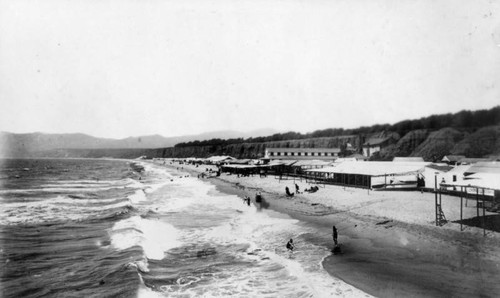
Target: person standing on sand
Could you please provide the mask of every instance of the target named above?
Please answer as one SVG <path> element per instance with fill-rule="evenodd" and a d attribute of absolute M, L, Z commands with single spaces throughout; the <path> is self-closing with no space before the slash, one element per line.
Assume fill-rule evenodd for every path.
<path fill-rule="evenodd" d="M 300 192 L 299 191 L 299 187 L 297 183 L 295 183 L 295 185 L 296 193 L 299 194 Z"/>
<path fill-rule="evenodd" d="M 336 246 L 338 243 L 338 239 L 337 241 L 338 235 L 338 234 L 335 224 L 333 227 L 333 240 Z"/>

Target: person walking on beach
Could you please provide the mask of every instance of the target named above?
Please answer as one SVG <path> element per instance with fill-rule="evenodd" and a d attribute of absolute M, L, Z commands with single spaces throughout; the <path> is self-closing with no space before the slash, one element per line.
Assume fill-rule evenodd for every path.
<path fill-rule="evenodd" d="M 297 183 L 295 183 L 295 185 L 296 193 L 299 194 L 300 192 L 299 191 L 299 187 Z"/>
<path fill-rule="evenodd" d="M 338 245 L 338 239 L 337 241 L 338 235 L 338 234 L 335 224 L 333 227 L 333 240 L 335 245 Z"/>

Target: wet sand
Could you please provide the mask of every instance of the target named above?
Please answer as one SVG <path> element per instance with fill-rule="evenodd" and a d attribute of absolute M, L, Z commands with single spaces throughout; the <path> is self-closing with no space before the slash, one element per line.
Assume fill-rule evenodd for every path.
<path fill-rule="evenodd" d="M 449 223 L 444 227 L 436 227 L 426 221 L 418 222 L 418 210 L 413 211 L 416 220 L 401 221 L 399 215 L 406 212 L 403 206 L 397 217 L 386 208 L 386 216 L 379 216 L 384 214 L 384 210 L 378 210 L 376 215 L 365 214 L 366 210 L 343 206 L 337 207 L 334 202 L 326 206 L 324 198 L 312 199 L 314 194 L 299 194 L 291 199 L 278 191 L 287 185 L 292 189 L 291 182 L 276 181 L 272 176 L 265 178 L 252 177 L 238 178 L 222 174 L 222 177 L 205 179 L 217 186 L 218 190 L 225 193 L 251 197 L 254 205 L 258 208 L 262 206 L 253 199 L 257 191 L 261 191 L 265 200 L 265 207 L 284 213 L 314 227 L 318 231 L 317 235 L 310 235 L 309 241 L 332 248 L 333 244 L 331 233 L 332 225 L 336 225 L 339 231 L 339 239 L 343 254 L 328 256 L 323 263 L 325 270 L 334 276 L 372 295 L 379 297 L 497 297 L 500 292 L 500 238 L 497 232 L 489 232 L 487 237 L 482 237 L 482 230 L 470 227 L 467 231 L 460 232 L 456 223 Z M 339 196 L 342 187 L 328 186 L 319 190 L 322 196 Z M 369 197 L 370 203 L 389 200 L 381 194 L 373 194 L 357 193 Z M 206 168 L 183 165 L 181 169 L 195 176 Z M 405 195 L 392 193 L 400 198 Z M 347 191 L 344 197 L 354 193 Z M 410 194 L 417 197 L 421 194 Z"/>

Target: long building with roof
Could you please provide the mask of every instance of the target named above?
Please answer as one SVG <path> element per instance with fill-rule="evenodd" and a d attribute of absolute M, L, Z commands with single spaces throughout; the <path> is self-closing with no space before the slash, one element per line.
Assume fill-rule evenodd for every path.
<path fill-rule="evenodd" d="M 273 160 L 279 160 L 283 159 L 287 160 L 291 159 L 298 160 L 310 159 L 323 160 L 328 160 L 332 161 L 338 158 L 341 151 L 340 148 L 265 148 L 265 158 Z"/>

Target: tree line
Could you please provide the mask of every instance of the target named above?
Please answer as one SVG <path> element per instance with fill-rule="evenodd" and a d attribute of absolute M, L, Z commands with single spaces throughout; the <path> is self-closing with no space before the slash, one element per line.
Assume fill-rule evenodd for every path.
<path fill-rule="evenodd" d="M 184 142 L 176 144 L 175 147 L 208 146 L 224 146 L 243 143 L 258 143 L 289 140 L 328 137 L 332 137 L 369 134 L 384 131 L 397 132 L 401 137 L 413 130 L 423 129 L 432 131 L 448 127 L 456 128 L 460 130 L 473 131 L 483 127 L 500 124 L 500 105 L 491 109 L 472 111 L 465 110 L 452 114 L 452 113 L 437 115 L 433 115 L 414 120 L 406 120 L 398 122 L 394 124 L 379 124 L 351 129 L 335 128 L 324 129 L 304 134 L 292 131 L 283 133 L 279 133 L 263 137 L 253 137 L 245 139 L 241 138 L 223 139 L 217 138 L 201 141 Z"/>

